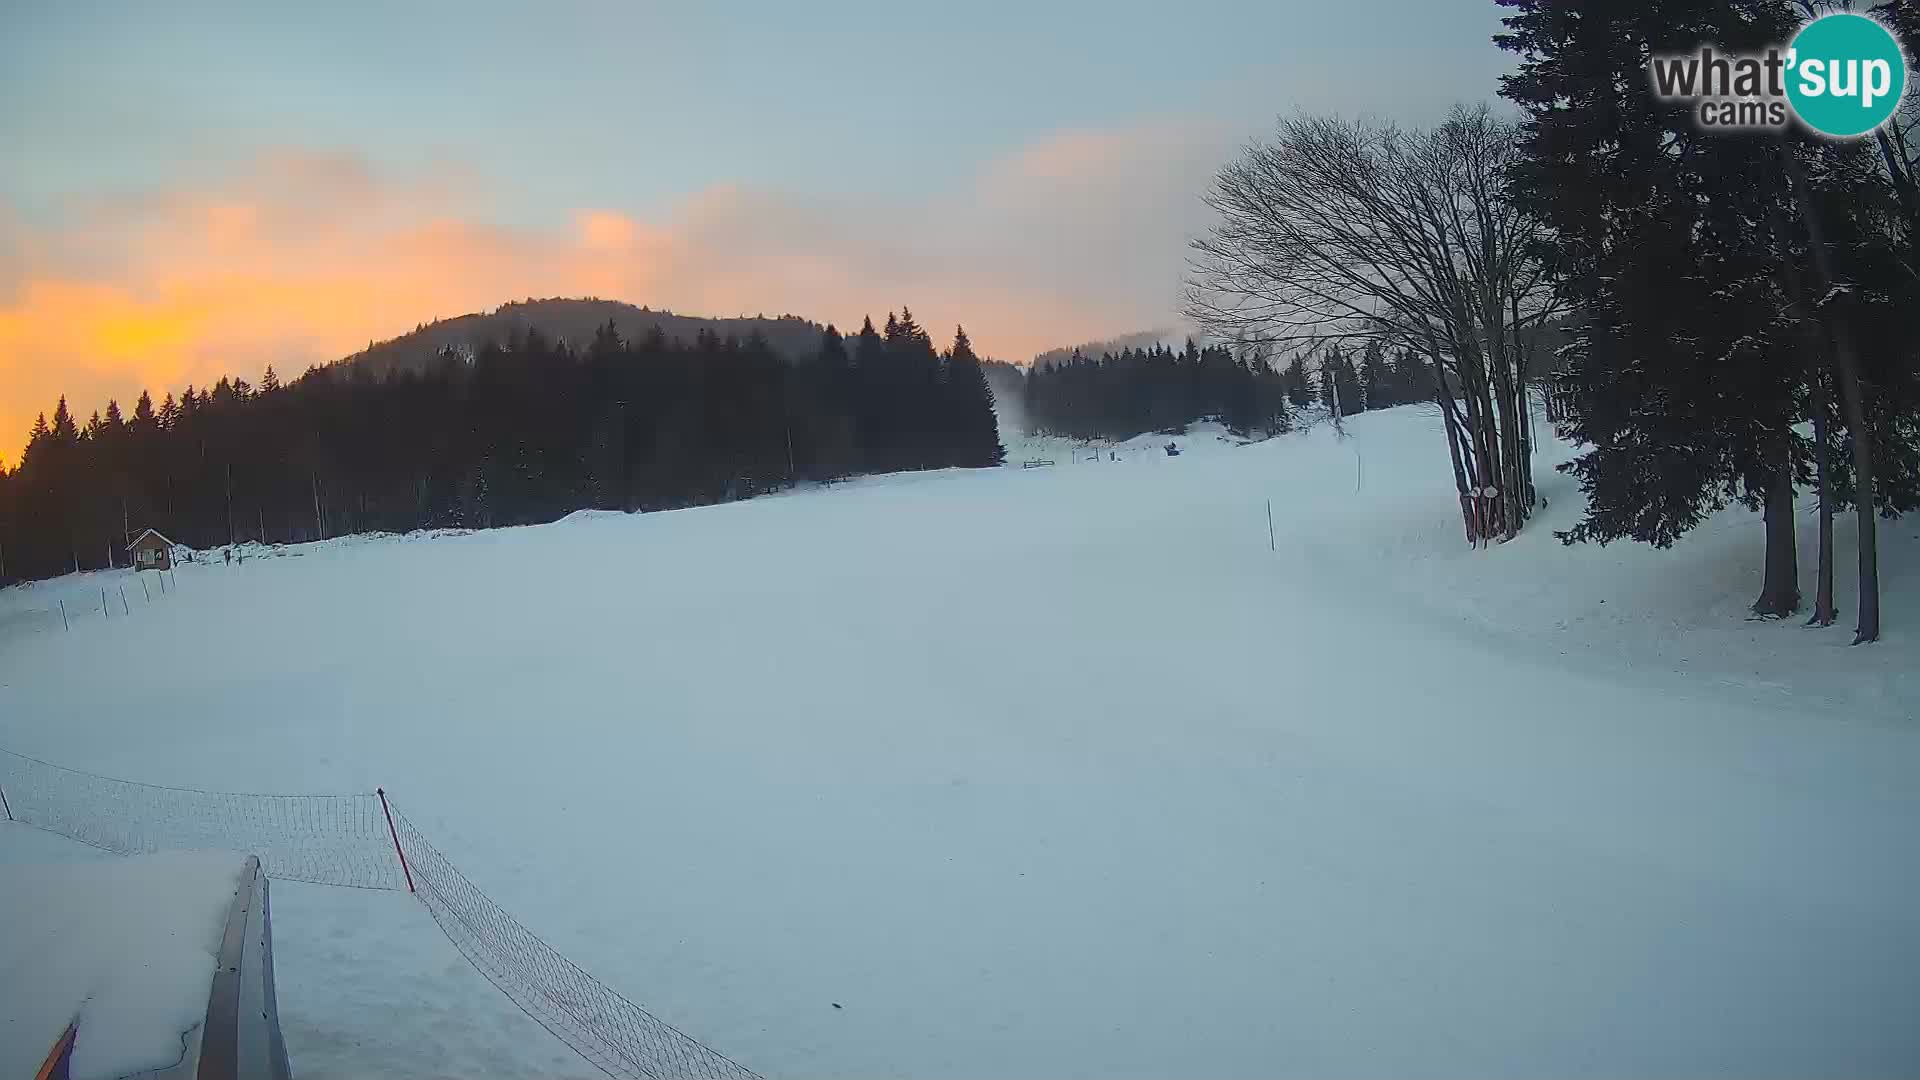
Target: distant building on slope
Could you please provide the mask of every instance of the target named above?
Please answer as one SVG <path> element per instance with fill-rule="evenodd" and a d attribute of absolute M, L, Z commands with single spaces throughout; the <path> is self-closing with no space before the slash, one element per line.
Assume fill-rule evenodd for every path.
<path fill-rule="evenodd" d="M 129 544 L 129 549 L 135 570 L 155 569 L 162 570 L 171 569 L 171 554 L 174 543 L 151 528 L 145 530 Z"/>

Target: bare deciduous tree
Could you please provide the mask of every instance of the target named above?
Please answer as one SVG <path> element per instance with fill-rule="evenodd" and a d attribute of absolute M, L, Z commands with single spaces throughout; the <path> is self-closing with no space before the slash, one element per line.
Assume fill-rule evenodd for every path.
<path fill-rule="evenodd" d="M 1186 313 L 1213 333 L 1300 353 L 1345 340 L 1375 340 L 1428 357 L 1470 544 L 1514 537 L 1534 506 L 1527 387 L 1530 333 L 1560 313 L 1549 274 L 1537 257 L 1540 222 L 1505 196 L 1505 175 L 1517 152 L 1518 127 L 1482 108 L 1458 107 L 1434 130 L 1416 130 L 1315 116 L 1283 118 L 1272 141 L 1251 146 L 1220 173 L 1206 200 L 1218 216 L 1207 235 L 1193 242 Z"/>

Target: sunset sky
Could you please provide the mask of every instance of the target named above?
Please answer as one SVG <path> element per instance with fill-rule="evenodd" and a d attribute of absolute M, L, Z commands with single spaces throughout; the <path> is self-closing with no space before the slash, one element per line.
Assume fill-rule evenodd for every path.
<path fill-rule="evenodd" d="M 1388 0 L 1343 4 L 1285 2 L 883 4 L 832 0 L 812 3 L 400 4 L 9 4 L 0 8 L 0 463 L 14 464 L 32 418 L 65 392 L 77 414 L 234 373 L 254 381 L 269 362 L 286 376 L 426 322 L 530 296 L 597 295 L 695 314 L 792 313 L 845 325 L 904 303 L 943 334 L 962 321 L 981 350 L 1004 359 L 1173 321 L 1187 238 L 1206 223 L 1199 197 L 1214 169 L 1279 113 L 1298 108 L 1429 122 L 1454 101 L 1490 100 L 1507 61 L 1489 42 L 1500 14 L 1489 0 Z"/>

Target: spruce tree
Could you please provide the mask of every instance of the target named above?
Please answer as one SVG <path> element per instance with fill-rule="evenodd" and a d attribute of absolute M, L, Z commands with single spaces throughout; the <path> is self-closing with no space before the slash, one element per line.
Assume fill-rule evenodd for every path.
<path fill-rule="evenodd" d="M 804 409 L 811 422 L 804 442 L 808 476 L 819 481 L 846 476 L 858 469 L 858 374 L 844 338 L 834 326 L 828 325 L 822 332 L 819 346 L 804 373 Z"/>
<path fill-rule="evenodd" d="M 876 471 L 886 471 L 897 467 L 896 433 L 900 422 L 897 397 L 885 341 L 869 317 L 864 320 L 853 351 L 853 363 L 858 381 L 858 441 L 863 463 L 866 468 Z M 897 329 L 897 323 L 889 313 L 888 324 L 890 331 Z"/>
<path fill-rule="evenodd" d="M 1392 377 L 1387 365 L 1382 347 L 1378 341 L 1370 341 L 1364 351 L 1358 375 L 1361 408 L 1367 410 L 1380 409 L 1403 403 L 1393 394 Z"/>
<path fill-rule="evenodd" d="M 945 387 L 953 464 L 968 467 L 996 466 L 1005 463 L 1005 450 L 999 439 L 993 391 L 988 384 L 980 363 L 963 328 L 956 327 L 954 342 L 947 355 Z"/>
<path fill-rule="evenodd" d="M 941 463 L 938 447 L 946 418 L 940 384 L 942 372 L 939 357 L 928 334 L 917 322 L 908 308 L 903 307 L 897 319 L 890 313 L 887 325 L 887 380 L 895 418 L 893 454 L 896 468 L 923 468 Z"/>
<path fill-rule="evenodd" d="M 63 394 L 59 399 L 54 413 L 51 431 L 52 438 L 58 443 L 70 443 L 78 440 L 78 430 L 68 407 L 66 398 Z"/>
<path fill-rule="evenodd" d="M 1322 358 L 1318 374 L 1321 403 L 1330 416 L 1347 417 L 1363 411 L 1363 396 L 1358 373 L 1347 351 L 1337 345 L 1329 348 Z"/>
<path fill-rule="evenodd" d="M 1313 395 L 1311 378 L 1306 368 L 1304 358 L 1296 353 L 1289 362 L 1283 374 L 1284 386 L 1288 400 L 1295 409 L 1305 408 L 1311 403 Z"/>
<path fill-rule="evenodd" d="M 1765 140 L 1702 133 L 1681 108 L 1654 99 L 1647 80 L 1646 55 L 1690 50 L 1705 40 L 1733 53 L 1751 51 L 1788 36 L 1794 20 L 1785 4 L 1767 0 L 1630 0 L 1600 9 L 1571 0 L 1500 0 L 1512 9 L 1498 44 L 1522 56 L 1501 92 L 1528 113 L 1523 159 L 1514 176 L 1515 196 L 1552 226 L 1557 268 L 1581 318 L 1563 358 L 1570 374 L 1574 436 L 1589 448 L 1562 469 L 1574 475 L 1589 498 L 1585 519 L 1561 536 L 1569 542 L 1629 538 L 1665 547 L 1731 498 L 1764 510 L 1769 544 L 1768 577 L 1755 610 L 1782 615 L 1799 602 L 1792 556 L 1792 498 L 1801 366 L 1777 337 L 1750 334 L 1783 306 L 1773 286 L 1766 230 L 1754 228 L 1783 197 Z"/>

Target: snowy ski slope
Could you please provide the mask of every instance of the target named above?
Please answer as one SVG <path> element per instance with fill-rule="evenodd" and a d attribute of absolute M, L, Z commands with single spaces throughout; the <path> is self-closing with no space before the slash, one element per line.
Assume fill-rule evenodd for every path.
<path fill-rule="evenodd" d="M 890 476 L 719 507 L 649 515 L 583 515 L 540 528 L 309 546 L 299 556 L 179 569 L 177 591 L 120 611 L 121 571 L 0 592 L 0 747 L 132 780 L 268 792 L 390 791 L 474 881 L 574 961 L 670 1022 L 766 1076 L 1036 1077 L 1889 1075 L 1920 1069 L 1920 866 L 1912 833 L 1920 815 L 1920 524 L 1891 522 L 1882 536 L 1888 634 L 1877 647 L 1848 649 L 1849 630 L 1747 621 L 1762 541 L 1757 516 L 1727 510 L 1673 549 L 1563 547 L 1550 534 L 1577 519 L 1580 499 L 1545 448 L 1539 474 L 1551 504 L 1518 541 L 1487 552 L 1463 547 L 1436 417 L 1404 408 L 1247 447 L 1199 431 L 1170 459 L 1153 437 L 1076 465 L 1062 443 L 1011 446 L 1008 469 Z M 281 1020 L 302 1077 L 589 1075 L 591 1070 L 491 991 L 405 896 L 284 884 L 273 894 Z M 1841 521 L 1841 607 L 1849 624 L 1851 535 Z M 0 861 L 23 842 L 0 829 Z"/>

